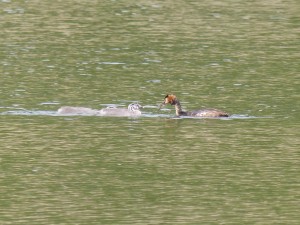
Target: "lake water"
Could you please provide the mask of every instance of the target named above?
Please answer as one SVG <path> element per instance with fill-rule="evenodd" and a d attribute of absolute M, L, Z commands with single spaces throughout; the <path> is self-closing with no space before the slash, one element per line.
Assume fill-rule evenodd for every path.
<path fill-rule="evenodd" d="M 300 2 L 295 0 L 245 1 L 234 0 L 214 1 L 141 1 L 135 2 L 126 0 L 88 1 L 22 1 L 0 0 L 0 74 L 1 78 L 0 121 L 0 224 L 271 224 L 300 224 L 300 141 L 299 137 L 300 51 Z M 59 107 L 66 105 L 88 107 L 98 109 L 108 106 L 126 107 L 131 101 L 143 105 L 143 116 L 136 118 L 127 118 L 91 116 L 59 116 L 56 112 Z M 227 119 L 176 118 L 174 107 L 168 106 L 159 112 L 157 108 L 167 93 L 175 93 L 185 109 L 192 109 L 217 107 L 233 114 Z"/>

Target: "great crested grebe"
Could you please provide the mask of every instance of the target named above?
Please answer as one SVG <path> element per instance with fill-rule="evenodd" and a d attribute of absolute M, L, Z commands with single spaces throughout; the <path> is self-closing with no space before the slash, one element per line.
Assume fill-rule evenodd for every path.
<path fill-rule="evenodd" d="M 60 108 L 59 108 L 57 112 L 58 114 L 69 115 L 96 115 L 99 110 L 91 109 L 92 108 L 80 107 L 74 107 L 68 106 L 64 106 Z"/>
<path fill-rule="evenodd" d="M 136 103 L 132 103 L 130 104 L 129 104 L 127 109 L 125 108 L 121 108 L 109 107 L 102 109 L 97 112 L 97 115 L 103 116 L 107 116 L 126 117 L 139 116 L 142 114 L 140 110 L 141 107 L 142 109 L 142 106 Z"/>
<path fill-rule="evenodd" d="M 160 109 L 167 104 L 170 104 L 175 106 L 177 116 L 182 116 L 201 117 L 228 117 L 229 115 L 229 114 L 223 111 L 216 109 L 204 109 L 189 111 L 186 112 L 182 110 L 181 105 L 179 101 L 176 96 L 172 94 L 169 94 L 165 96 L 164 101 L 160 106 L 159 110 Z"/>
<path fill-rule="evenodd" d="M 135 116 L 139 116 L 142 114 L 140 110 L 141 107 L 142 109 L 142 106 L 136 103 L 131 103 L 133 104 L 129 104 L 127 109 L 125 108 L 108 107 L 103 109 L 99 110 L 83 107 L 76 107 L 64 106 L 60 108 L 59 108 L 57 113 L 63 115 L 87 115 L 106 116 L 126 117 Z"/>

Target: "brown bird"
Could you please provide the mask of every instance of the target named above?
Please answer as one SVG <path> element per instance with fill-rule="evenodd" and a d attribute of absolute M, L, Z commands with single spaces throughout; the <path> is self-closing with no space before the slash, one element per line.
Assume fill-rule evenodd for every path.
<path fill-rule="evenodd" d="M 159 110 L 160 109 L 167 104 L 170 104 L 175 106 L 176 114 L 177 116 L 181 116 L 200 117 L 229 117 L 229 114 L 223 111 L 216 109 L 204 109 L 189 111 L 183 111 L 180 103 L 178 99 L 175 95 L 171 94 L 169 94 L 165 96 L 164 101 L 160 106 Z"/>

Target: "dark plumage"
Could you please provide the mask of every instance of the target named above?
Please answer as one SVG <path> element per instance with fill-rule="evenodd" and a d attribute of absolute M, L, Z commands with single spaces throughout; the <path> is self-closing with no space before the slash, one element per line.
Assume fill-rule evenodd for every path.
<path fill-rule="evenodd" d="M 201 117 L 228 117 L 229 115 L 229 114 L 223 111 L 216 109 L 202 109 L 198 110 L 188 111 L 187 112 L 182 110 L 181 105 L 179 101 L 176 96 L 172 94 L 169 94 L 165 96 L 164 101 L 161 105 L 160 108 L 168 104 L 174 105 L 176 110 L 176 115 L 178 116 L 182 116 Z"/>

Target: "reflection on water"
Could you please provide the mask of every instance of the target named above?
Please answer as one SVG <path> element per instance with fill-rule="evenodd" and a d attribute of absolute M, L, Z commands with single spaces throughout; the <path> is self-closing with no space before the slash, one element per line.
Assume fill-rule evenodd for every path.
<path fill-rule="evenodd" d="M 297 103 L 299 98 L 299 1 L 250 1 L 142 1 L 138 2 L 122 1 L 51 1 L 0 1 L 1 26 L 0 45 L 1 96 L 0 103 L 0 191 L 0 224 L 277 224 L 299 224 L 299 179 L 299 107 Z M 133 101 L 145 106 L 142 117 L 130 118 L 88 116 L 57 116 L 57 109 L 64 105 L 98 108 L 113 106 L 125 107 Z M 183 105 L 191 109 L 217 107 L 229 112 L 233 115 L 226 119 L 187 118 L 177 118 L 172 107 L 159 111 L 157 107 L 168 92 L 182 96 Z"/>

